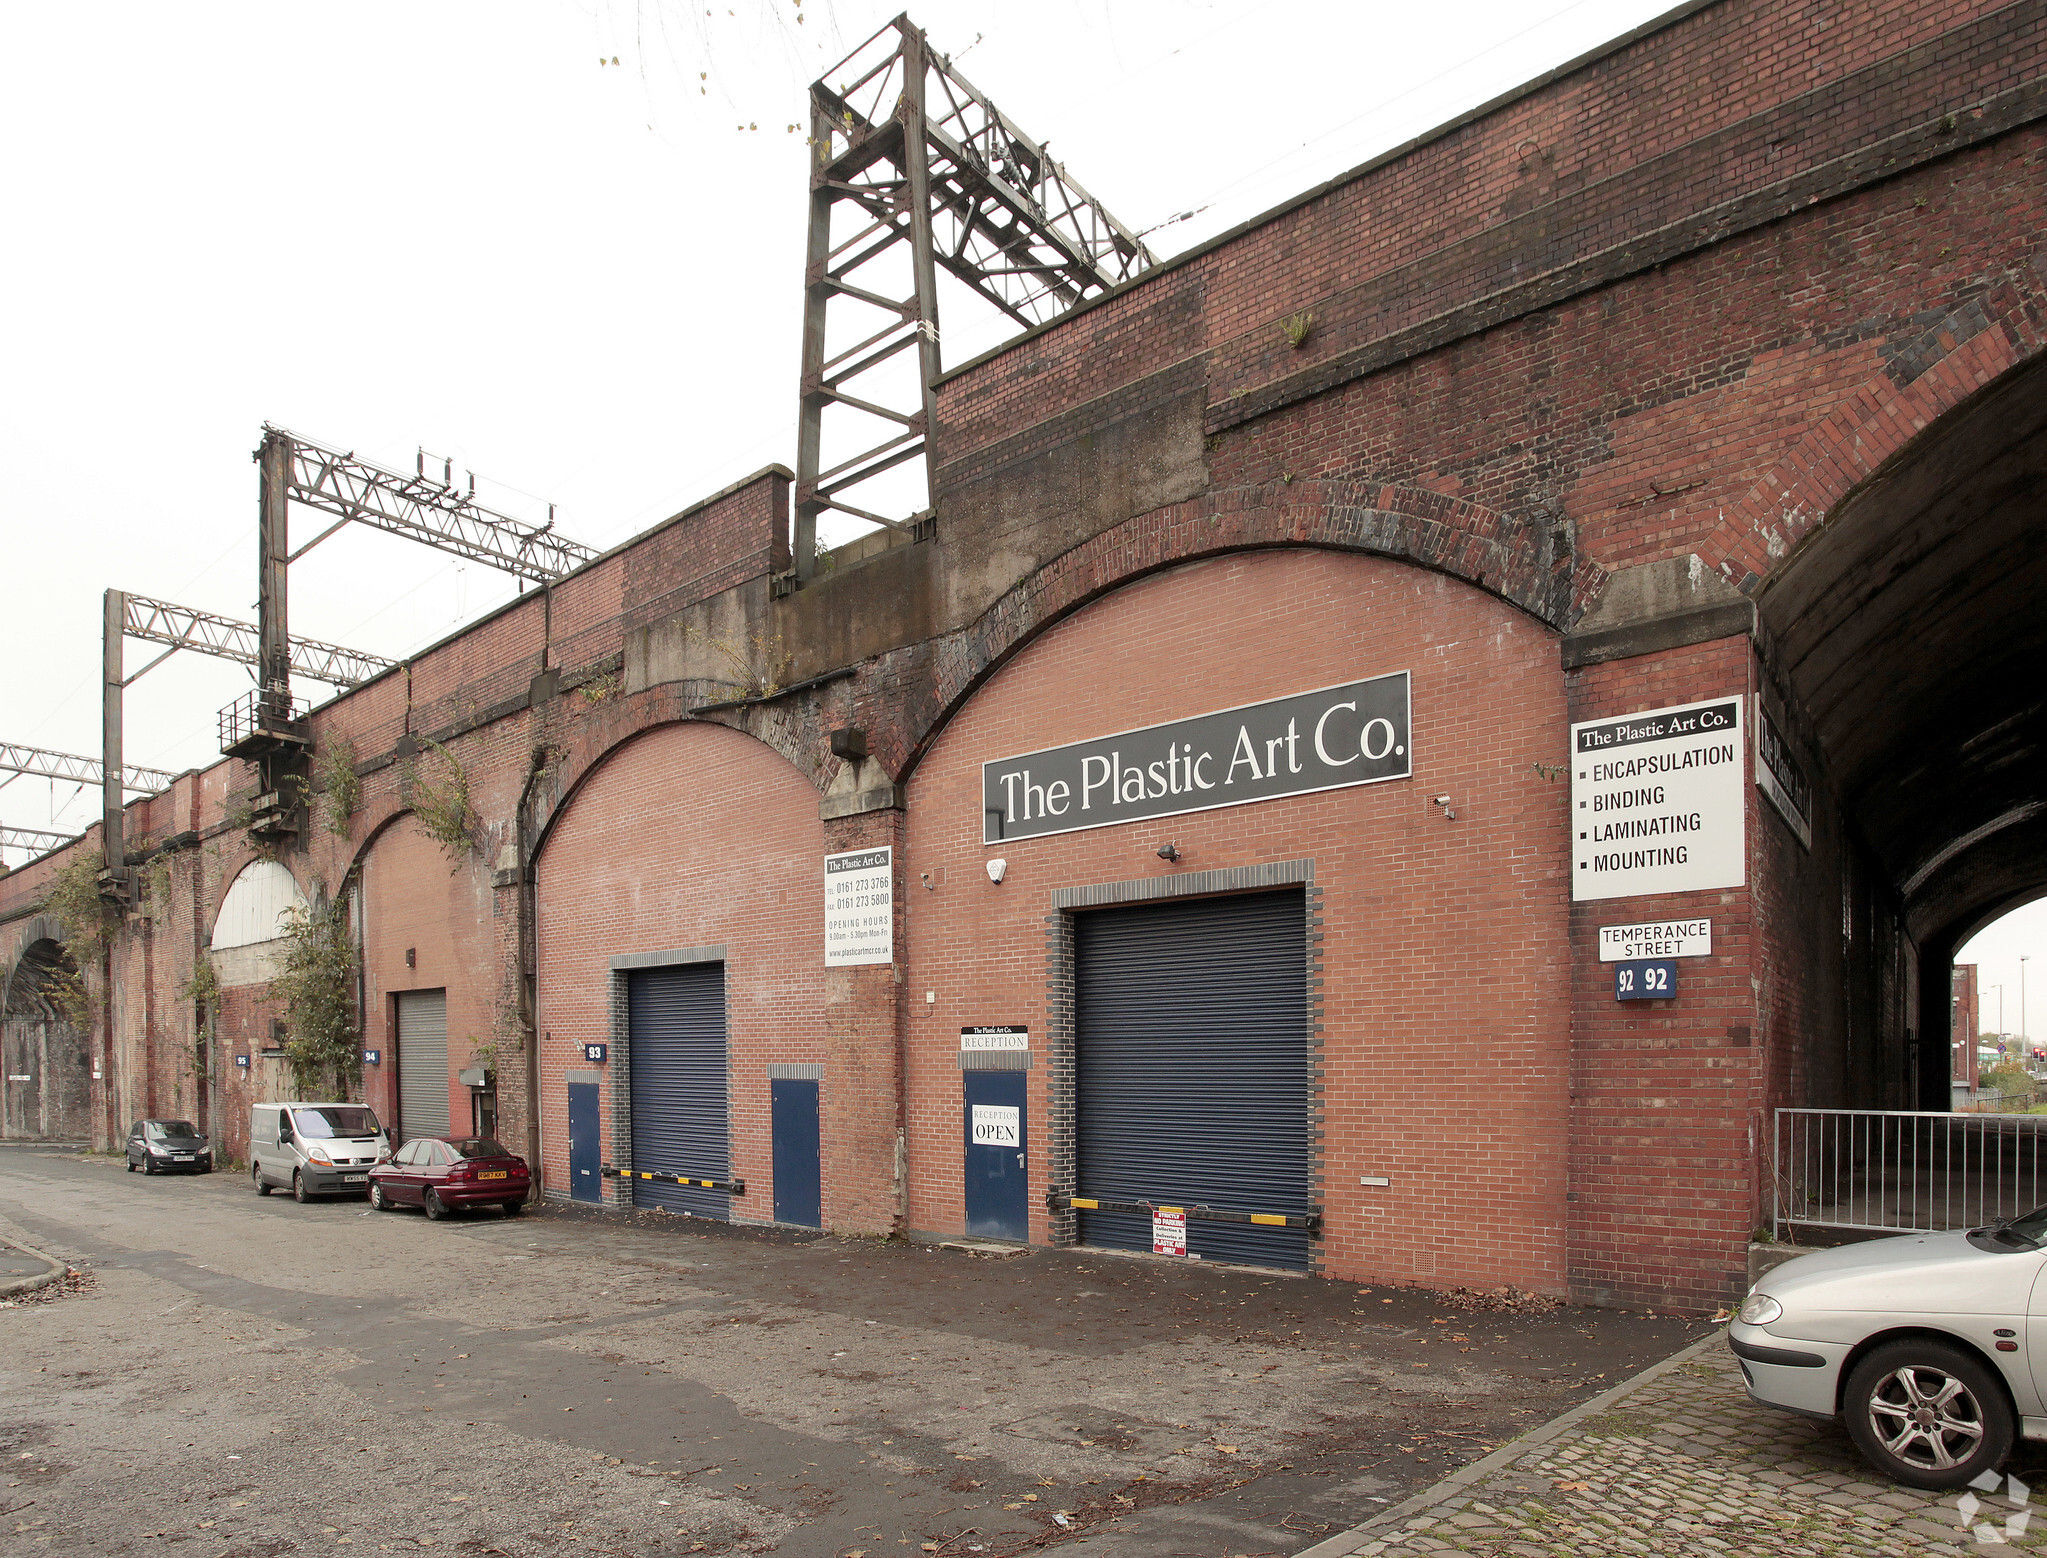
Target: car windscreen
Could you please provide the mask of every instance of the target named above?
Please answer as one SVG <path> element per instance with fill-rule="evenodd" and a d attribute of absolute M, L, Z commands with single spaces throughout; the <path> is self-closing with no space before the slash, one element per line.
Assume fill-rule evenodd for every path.
<path fill-rule="evenodd" d="M 298 1132 L 308 1140 L 375 1136 L 379 1130 L 377 1118 L 370 1108 L 359 1106 L 328 1106 L 316 1108 L 302 1108 L 291 1111 Z"/>
<path fill-rule="evenodd" d="M 173 1120 L 146 1122 L 146 1129 L 151 1136 L 158 1139 L 198 1139 L 202 1136 L 190 1122 Z"/>
<path fill-rule="evenodd" d="M 473 1159 L 509 1156 L 507 1149 L 497 1140 L 489 1138 L 455 1138 L 447 1140 L 447 1144 L 460 1158 Z"/>
<path fill-rule="evenodd" d="M 2009 1242 L 2018 1242 L 2029 1248 L 2037 1248 L 2047 1236 L 2047 1205 L 2034 1210 L 1999 1227 L 1996 1231 Z"/>

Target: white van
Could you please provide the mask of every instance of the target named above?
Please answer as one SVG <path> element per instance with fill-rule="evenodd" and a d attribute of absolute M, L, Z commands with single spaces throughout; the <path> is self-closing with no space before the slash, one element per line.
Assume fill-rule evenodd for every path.
<path fill-rule="evenodd" d="M 258 1194 L 269 1195 L 273 1188 L 289 1188 L 300 1202 L 331 1193 L 367 1194 L 369 1169 L 390 1155 L 390 1139 L 369 1105 L 333 1102 L 283 1102 L 252 1105 L 250 1156 L 252 1175 Z"/>

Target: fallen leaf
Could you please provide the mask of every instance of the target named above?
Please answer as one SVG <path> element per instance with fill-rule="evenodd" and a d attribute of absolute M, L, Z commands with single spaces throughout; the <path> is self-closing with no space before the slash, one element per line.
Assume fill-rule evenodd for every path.
<path fill-rule="evenodd" d="M 1576 1492 L 1589 1490 L 1589 1484 L 1582 1481 L 1559 1481 L 1552 1484 L 1557 1491 L 1565 1491 Z"/>

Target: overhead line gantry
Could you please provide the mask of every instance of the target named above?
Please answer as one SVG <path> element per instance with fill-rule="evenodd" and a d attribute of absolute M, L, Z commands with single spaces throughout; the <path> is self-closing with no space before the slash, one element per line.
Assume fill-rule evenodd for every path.
<path fill-rule="evenodd" d="M 815 573 L 817 520 L 829 510 L 893 529 L 909 529 L 932 512 L 930 442 L 935 416 L 935 384 L 942 371 L 936 274 L 942 268 L 1023 329 L 1042 323 L 1154 266 L 1158 258 L 1034 140 L 975 88 L 906 16 L 898 16 L 811 87 L 811 172 L 793 559 L 798 583 Z M 923 463 L 922 511 L 894 518 L 877 510 L 863 487 L 913 460 Z M 907 244 L 911 291 L 896 298 L 873 265 Z M 884 370 L 914 348 L 916 393 L 905 396 Z M 851 445 L 825 464 L 826 411 Z M 845 208 L 854 218 L 835 234 L 833 217 Z M 827 346 L 828 325 L 846 321 Z"/>

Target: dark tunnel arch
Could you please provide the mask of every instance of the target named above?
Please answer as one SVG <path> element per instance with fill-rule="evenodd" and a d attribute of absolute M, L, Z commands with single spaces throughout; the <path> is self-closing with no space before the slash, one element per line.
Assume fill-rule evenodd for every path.
<path fill-rule="evenodd" d="M 0 1102 L 0 1139 L 90 1139 L 90 1035 L 67 1008 L 81 990 L 79 966 L 60 941 L 41 935 L 22 948 L 0 991 L 0 1062 L 10 1082 Z"/>
<path fill-rule="evenodd" d="M 1896 900 L 1918 959 L 1918 1031 L 1930 1041 L 1920 1045 L 1919 1107 L 1947 1108 L 1948 969 L 1956 948 L 1991 919 L 2047 892 L 2047 471 L 2047 359 L 2036 359 L 2003 375 L 1932 425 L 1845 498 L 1772 576 L 1757 602 L 1768 664 L 1809 720 L 1850 832 L 1865 847 Z"/>

